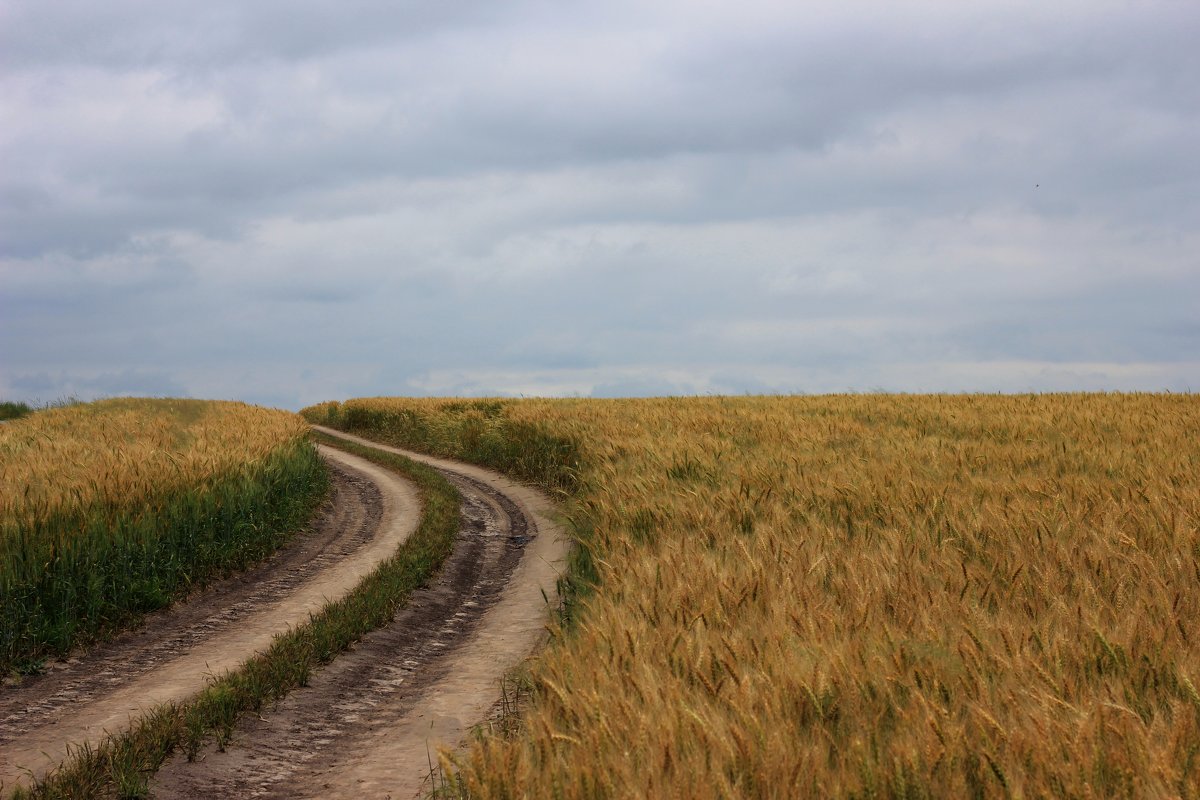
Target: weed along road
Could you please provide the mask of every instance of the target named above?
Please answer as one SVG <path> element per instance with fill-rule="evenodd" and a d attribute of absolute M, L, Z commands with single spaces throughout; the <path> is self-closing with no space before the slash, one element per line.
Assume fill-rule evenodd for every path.
<path fill-rule="evenodd" d="M 193 763 L 180 756 L 166 763 L 151 786 L 154 796 L 402 796 L 418 792 L 439 746 L 454 746 L 499 698 L 500 678 L 538 645 L 567 547 L 545 497 L 483 469 L 405 454 L 436 466 L 463 494 L 462 525 L 450 557 L 432 584 L 416 592 L 390 623 L 317 672 L 276 707 L 253 716 L 222 741 L 224 752 L 204 751 Z M 363 458 L 326 446 L 320 447 L 334 474 L 331 499 L 305 531 L 268 561 L 148 620 L 142 627 L 21 682 L 0 687 L 0 780 L 6 790 L 42 776 L 79 745 L 93 745 L 157 705 L 186 699 L 267 646 L 277 634 L 303 624 L 328 603 L 343 597 L 414 532 L 421 511 L 414 484 Z"/>

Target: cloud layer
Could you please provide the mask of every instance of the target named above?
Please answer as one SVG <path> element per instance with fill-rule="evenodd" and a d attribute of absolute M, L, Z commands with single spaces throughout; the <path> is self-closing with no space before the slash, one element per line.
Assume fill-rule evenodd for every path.
<path fill-rule="evenodd" d="M 746 391 L 1200 389 L 1200 54 L 1200 14 L 1191 2 L 722 4 L 689 2 L 623 3 L 178 3 L 117 0 L 111 3 L 0 3 L 0 395 L 29 398 L 127 393 L 235 397 L 289 407 L 350 394 L 645 394 Z"/>

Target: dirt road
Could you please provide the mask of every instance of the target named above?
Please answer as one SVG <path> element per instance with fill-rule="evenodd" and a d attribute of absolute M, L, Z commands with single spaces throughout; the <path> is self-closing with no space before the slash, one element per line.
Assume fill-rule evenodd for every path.
<path fill-rule="evenodd" d="M 266 563 L 233 579 L 222 582 L 187 603 L 150 617 L 143 627 L 65 663 L 53 664 L 47 674 L 0 688 L 0 781 L 6 786 L 42 774 L 62 760 L 68 744 L 97 743 L 106 732 L 124 727 L 130 719 L 158 703 L 182 699 L 205 687 L 208 676 L 225 672 L 267 645 L 277 633 L 304 622 L 329 601 L 341 597 L 402 543 L 415 528 L 420 512 L 415 488 L 398 476 L 363 459 L 323 447 L 322 451 L 333 468 L 333 496 L 308 529 Z"/>
<path fill-rule="evenodd" d="M 394 621 L 313 677 L 309 687 L 294 692 L 277 711 L 249 721 L 230 750 L 190 764 L 181 759 L 166 764 L 154 788 L 160 796 L 406 796 L 417 792 L 427 771 L 427 755 L 443 744 L 453 746 L 496 700 L 500 676 L 537 646 L 546 616 L 544 596 L 552 597 L 567 548 L 544 497 L 485 470 L 410 454 L 435 465 L 464 492 L 463 526 L 455 551 L 435 583 L 418 593 Z M 64 757 L 67 744 L 92 743 L 156 703 L 183 698 L 204 687 L 207 676 L 231 669 L 287 627 L 301 623 L 327 601 L 341 597 L 410 534 L 419 516 L 414 488 L 394 474 L 349 454 L 322 447 L 334 471 L 334 497 L 304 534 L 264 565 L 217 586 L 184 605 L 153 616 L 144 627 L 16 686 L 0 686 L 0 779 L 6 787 L 43 773 Z"/>

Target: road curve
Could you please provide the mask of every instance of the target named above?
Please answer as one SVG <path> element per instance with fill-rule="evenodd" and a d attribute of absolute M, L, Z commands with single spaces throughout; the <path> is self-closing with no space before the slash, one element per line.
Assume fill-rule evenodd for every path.
<path fill-rule="evenodd" d="M 179 755 L 162 768 L 151 788 L 155 797 L 166 799 L 202 796 L 278 798 L 410 798 L 426 792 L 431 759 L 435 764 L 439 747 L 455 747 L 495 707 L 503 674 L 523 660 L 542 641 L 547 616 L 546 599 L 554 597 L 567 554 L 568 542 L 553 517 L 553 504 L 543 495 L 489 470 L 389 447 L 320 427 L 318 431 L 413 458 L 433 466 L 457 486 L 464 498 L 461 528 L 453 552 L 435 580 L 415 594 L 389 625 L 372 633 L 269 712 L 244 721 L 232 744 L 219 751 L 211 746 L 193 763 Z"/>
<path fill-rule="evenodd" d="M 51 665 L 47 674 L 13 684 L 0 685 L 0 787 L 7 789 L 43 775 L 66 757 L 68 746 L 98 743 L 107 732 L 120 730 L 148 709 L 163 702 L 182 700 L 205 687 L 210 676 L 224 673 L 267 646 L 275 635 L 302 623 L 329 602 L 341 598 L 394 551 L 415 529 L 419 519 L 418 491 L 409 481 L 364 459 L 331 448 L 321 447 L 334 475 L 333 499 L 296 541 L 259 566 L 213 587 L 186 603 L 151 616 L 142 627 L 68 661 Z"/>
<path fill-rule="evenodd" d="M 438 468 L 463 494 L 462 526 L 454 551 L 434 582 L 418 591 L 392 622 L 314 675 L 309 687 L 292 692 L 276 711 L 247 719 L 234 746 L 222 753 L 208 752 L 194 765 L 178 758 L 166 763 L 152 787 L 156 796 L 409 797 L 420 794 L 438 747 L 454 747 L 495 706 L 502 677 L 541 642 L 547 617 L 546 599 L 554 597 L 569 547 L 547 497 L 489 470 L 412 453 L 327 431 L 374 447 L 404 454 Z M 184 699 L 205 687 L 209 677 L 233 668 L 330 601 L 342 597 L 407 538 L 420 518 L 416 488 L 395 474 L 341 450 L 320 447 L 333 472 L 333 496 L 303 534 L 266 562 L 148 619 L 142 627 L 16 684 L 0 684 L 0 786 L 6 790 L 47 773 L 66 756 L 68 746 L 93 744 L 159 703 Z"/>

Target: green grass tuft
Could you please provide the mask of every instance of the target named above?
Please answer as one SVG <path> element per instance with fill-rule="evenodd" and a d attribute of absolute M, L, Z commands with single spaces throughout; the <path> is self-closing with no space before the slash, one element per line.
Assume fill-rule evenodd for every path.
<path fill-rule="evenodd" d="M 0 401 L 0 420 L 8 420 L 21 418 L 33 412 L 33 408 L 24 402 Z"/>

